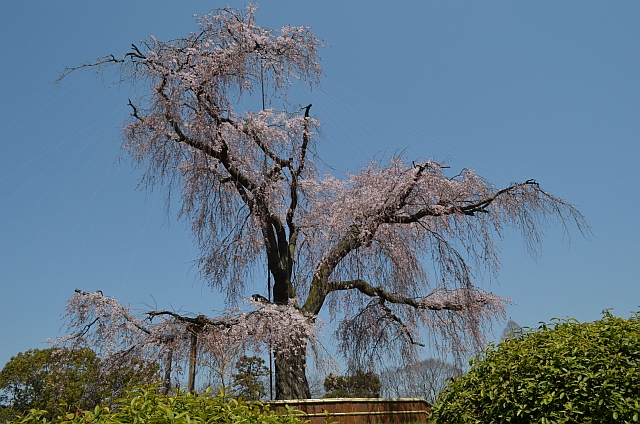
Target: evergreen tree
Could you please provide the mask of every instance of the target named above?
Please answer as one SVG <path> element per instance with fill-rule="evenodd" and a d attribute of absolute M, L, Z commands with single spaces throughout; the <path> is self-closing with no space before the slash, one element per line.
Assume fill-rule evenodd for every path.
<path fill-rule="evenodd" d="M 264 378 L 269 376 L 270 370 L 265 366 L 265 362 L 262 358 L 255 356 L 248 357 L 243 355 L 236 364 L 236 368 L 237 372 L 233 375 L 233 384 L 232 388 L 235 394 L 249 400 L 258 400 L 266 396 L 266 391 L 264 383 Z"/>

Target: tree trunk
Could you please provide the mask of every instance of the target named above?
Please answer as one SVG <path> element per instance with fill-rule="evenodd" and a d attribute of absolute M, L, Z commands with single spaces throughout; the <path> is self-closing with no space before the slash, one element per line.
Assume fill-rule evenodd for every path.
<path fill-rule="evenodd" d="M 276 400 L 307 399 L 311 397 L 309 386 L 306 376 L 306 344 L 301 346 L 299 341 L 292 338 L 285 352 L 278 351 L 274 352 L 275 374 Z M 291 282 L 293 257 L 289 256 L 285 262 L 279 257 L 273 266 L 269 268 L 274 280 L 273 291 L 273 303 L 283 305 L 287 305 L 290 299 L 295 297 L 295 290 Z M 280 252 L 270 255 L 276 257 L 282 253 L 286 254 L 291 251 Z M 280 266 L 283 262 L 289 265 Z"/>
<path fill-rule="evenodd" d="M 309 399 L 311 396 L 308 382 L 306 376 L 306 347 L 302 348 L 298 348 L 296 354 L 276 352 L 274 356 L 275 361 L 276 399 L 279 400 L 302 399 Z"/>

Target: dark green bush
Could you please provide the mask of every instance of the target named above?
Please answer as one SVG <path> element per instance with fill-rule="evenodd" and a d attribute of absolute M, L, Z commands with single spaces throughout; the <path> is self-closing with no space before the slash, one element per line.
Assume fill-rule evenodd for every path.
<path fill-rule="evenodd" d="M 215 397 L 210 390 L 201 395 L 182 392 L 171 395 L 158 394 L 157 387 L 139 387 L 131 391 L 128 396 L 118 401 L 116 406 L 111 410 L 107 407 L 97 407 L 93 410 L 62 414 L 52 421 L 45 419 L 48 415 L 47 411 L 37 410 L 31 410 L 25 417 L 13 422 L 17 424 L 51 423 L 56 424 L 131 424 L 135 423 L 144 424 L 159 424 L 172 423 L 176 424 L 225 423 L 241 424 L 246 423 L 277 424 L 300 424 L 304 423 L 290 409 L 286 415 L 276 413 L 264 405 L 258 402 L 246 402 L 240 399 L 231 398 L 221 391 Z"/>
<path fill-rule="evenodd" d="M 521 333 L 521 337 L 512 337 L 490 347 L 472 362 L 468 374 L 455 380 L 440 396 L 433 409 L 433 423 L 589 423 L 620 422 L 634 423 L 640 421 L 640 314 L 636 313 L 629 319 L 618 318 L 605 311 L 602 320 L 581 324 L 574 320 L 554 320 L 548 325 L 543 324 L 539 329 Z"/>

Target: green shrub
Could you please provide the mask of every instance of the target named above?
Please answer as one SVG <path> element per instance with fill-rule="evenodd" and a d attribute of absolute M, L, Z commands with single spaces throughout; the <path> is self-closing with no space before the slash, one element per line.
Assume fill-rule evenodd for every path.
<path fill-rule="evenodd" d="M 539 329 L 521 333 L 521 337 L 512 337 L 490 347 L 473 361 L 468 374 L 455 380 L 440 396 L 433 409 L 432 417 L 433 423 L 568 423 L 639 422 L 640 415 L 640 313 L 635 313 L 629 320 L 616 317 L 605 311 L 600 321 L 581 324 L 574 320 L 553 320 L 549 326 L 543 324 Z"/>
<path fill-rule="evenodd" d="M 171 395 L 158 394 L 157 386 L 135 388 L 127 397 L 120 399 L 112 410 L 107 407 L 97 407 L 91 411 L 81 411 L 74 413 L 64 413 L 52 421 L 46 419 L 47 411 L 37 410 L 31 410 L 25 417 L 13 422 L 17 424 L 53 423 L 51 424 L 117 424 L 132 423 L 149 424 L 156 423 L 160 424 L 171 423 L 179 424 L 220 423 L 302 424 L 303 422 L 295 415 L 294 411 L 289 409 L 286 415 L 278 414 L 259 402 L 246 402 L 240 399 L 231 398 L 221 391 L 214 397 L 209 389 L 203 395 L 181 392 Z"/>

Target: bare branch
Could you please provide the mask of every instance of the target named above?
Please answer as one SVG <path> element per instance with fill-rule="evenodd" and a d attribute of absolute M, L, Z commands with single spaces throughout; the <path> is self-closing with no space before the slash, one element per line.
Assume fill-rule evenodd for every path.
<path fill-rule="evenodd" d="M 395 314 L 392 310 L 385 305 L 384 299 L 380 298 L 378 303 L 381 309 L 385 312 L 385 316 L 389 317 L 393 321 L 395 322 L 404 329 L 404 332 L 412 345 L 417 345 L 422 347 L 426 346 L 424 344 L 419 342 L 415 341 L 411 333 L 411 329 L 404 323 L 402 319 Z"/>

